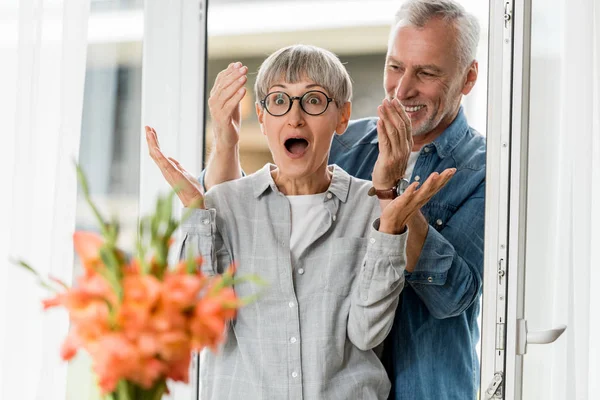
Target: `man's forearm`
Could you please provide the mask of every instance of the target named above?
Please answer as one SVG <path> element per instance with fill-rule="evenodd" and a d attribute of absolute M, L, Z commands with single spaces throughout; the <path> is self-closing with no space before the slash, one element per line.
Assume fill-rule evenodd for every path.
<path fill-rule="evenodd" d="M 406 270 L 409 272 L 413 272 L 418 261 L 428 233 L 429 225 L 427 221 L 421 212 L 417 211 L 409 221 L 408 224 L 409 233 L 406 247 L 407 259 Z"/>
<path fill-rule="evenodd" d="M 219 146 L 214 145 L 210 154 L 205 173 L 204 184 L 206 190 L 210 189 L 213 186 L 228 181 L 238 179 L 242 177 L 239 155 L 239 143 L 233 147 L 224 149 Z"/>

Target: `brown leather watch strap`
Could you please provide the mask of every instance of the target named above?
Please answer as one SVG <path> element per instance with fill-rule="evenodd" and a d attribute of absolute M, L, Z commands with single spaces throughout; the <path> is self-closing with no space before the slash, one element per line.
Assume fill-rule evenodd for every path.
<path fill-rule="evenodd" d="M 372 196 L 376 195 L 379 199 L 385 200 L 387 199 L 392 200 L 396 198 L 397 196 L 397 186 L 392 187 L 394 188 L 379 190 L 375 189 L 375 187 L 371 187 L 368 192 L 368 196 Z"/>

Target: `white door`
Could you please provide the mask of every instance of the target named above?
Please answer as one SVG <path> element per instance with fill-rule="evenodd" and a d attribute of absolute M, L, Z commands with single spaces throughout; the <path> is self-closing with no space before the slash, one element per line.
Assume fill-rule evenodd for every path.
<path fill-rule="evenodd" d="M 488 161 L 486 217 L 486 258 L 483 307 L 481 398 L 530 399 L 597 399 L 599 351 L 594 339 L 600 319 L 594 309 L 594 300 L 600 298 L 594 289 L 594 278 L 598 276 L 599 213 L 594 206 L 594 199 L 598 199 L 599 119 L 598 29 L 600 13 L 594 0 L 569 3 L 563 0 L 490 0 L 490 39 L 488 118 Z"/>

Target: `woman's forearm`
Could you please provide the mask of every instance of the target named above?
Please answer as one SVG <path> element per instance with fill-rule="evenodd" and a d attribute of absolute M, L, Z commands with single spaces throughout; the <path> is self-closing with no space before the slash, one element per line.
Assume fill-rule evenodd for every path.
<path fill-rule="evenodd" d="M 218 145 L 214 145 L 208 160 L 204 182 L 205 189 L 208 190 L 213 186 L 228 181 L 238 179 L 242 177 L 239 155 L 239 144 L 234 145 L 236 146 L 226 148 L 222 148 Z"/>

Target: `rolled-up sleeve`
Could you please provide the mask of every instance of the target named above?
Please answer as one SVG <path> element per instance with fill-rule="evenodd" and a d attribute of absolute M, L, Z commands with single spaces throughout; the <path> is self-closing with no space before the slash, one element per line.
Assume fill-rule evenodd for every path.
<path fill-rule="evenodd" d="M 230 253 L 227 249 L 220 233 L 217 227 L 216 209 L 194 209 L 189 216 L 181 225 L 182 237 L 179 256 L 182 259 L 187 257 L 191 253 L 194 257 L 201 256 L 203 261 L 201 266 L 202 272 L 206 275 L 214 275 L 223 272 L 231 263 L 231 258 Z"/>
<path fill-rule="evenodd" d="M 378 231 L 379 220 L 376 220 L 371 228 L 368 241 L 367 250 L 360 272 L 353 290 L 348 322 L 348 336 L 354 345 L 363 350 L 372 349 L 382 343 L 391 329 L 400 295 L 404 285 L 404 271 L 406 264 L 406 242 L 408 235 L 408 231 L 398 235 L 386 234 Z"/>
<path fill-rule="evenodd" d="M 470 198 L 453 216 L 448 222 L 445 228 L 439 232 L 430 226 L 419 260 L 412 273 L 405 272 L 407 281 L 414 289 L 419 298 L 425 303 L 432 316 L 439 319 L 453 317 L 462 313 L 476 301 L 481 290 L 482 285 L 484 237 L 484 199 L 482 193 Z"/>

